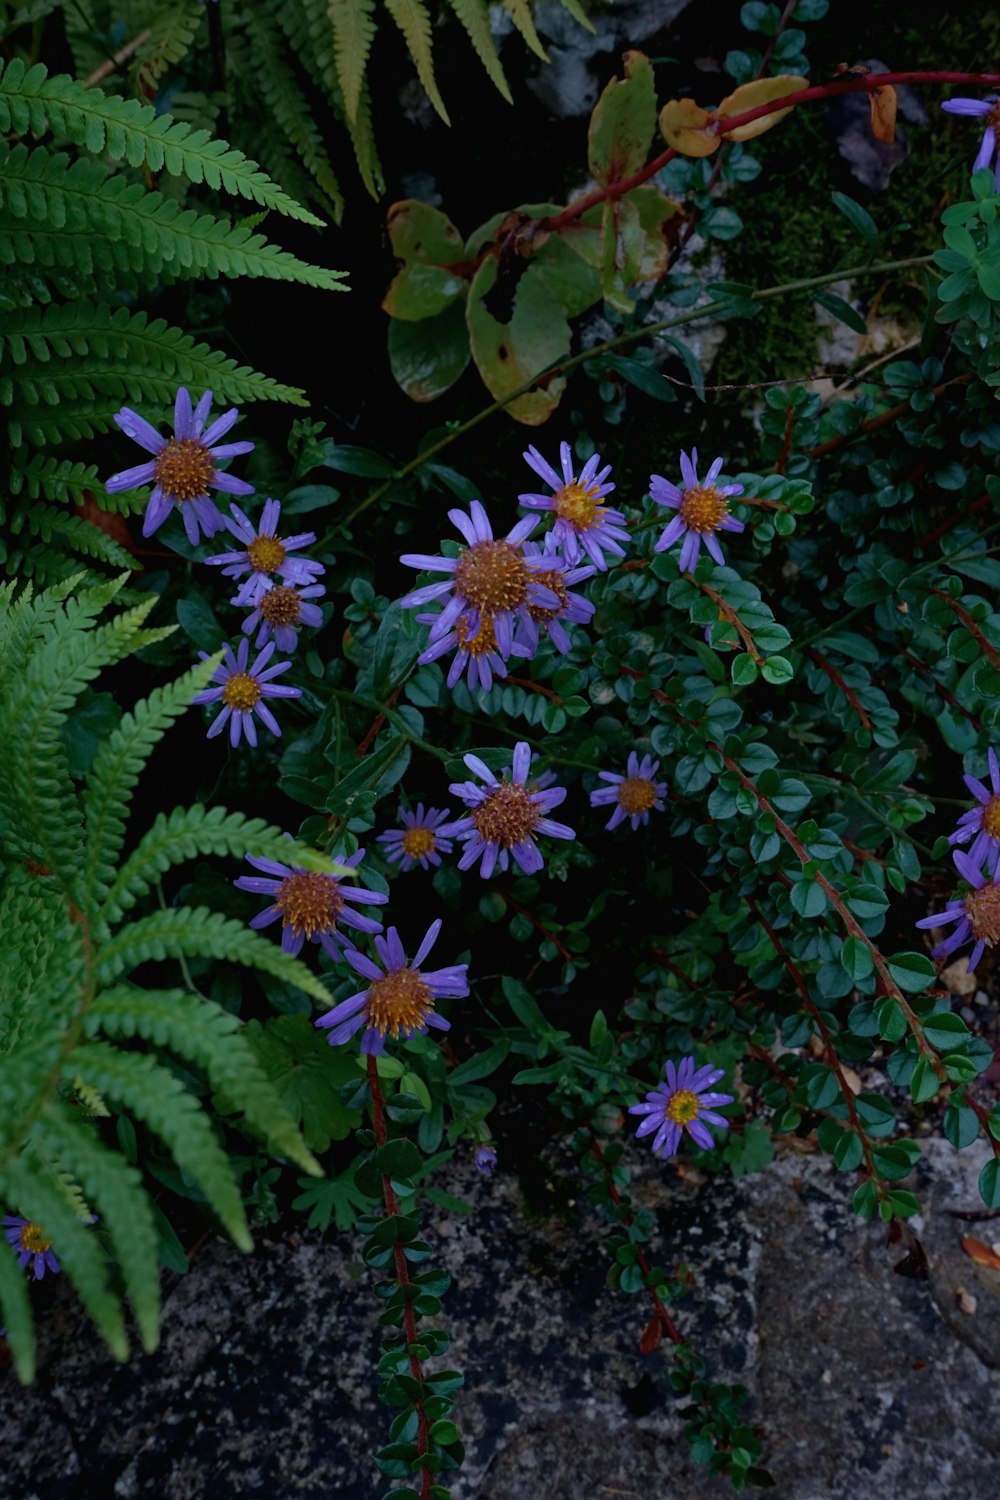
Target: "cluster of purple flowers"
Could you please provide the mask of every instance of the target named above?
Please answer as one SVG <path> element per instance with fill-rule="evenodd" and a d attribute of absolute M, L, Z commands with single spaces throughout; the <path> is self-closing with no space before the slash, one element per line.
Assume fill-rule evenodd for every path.
<path fill-rule="evenodd" d="M 977 804 L 961 816 L 957 826 L 949 837 L 949 844 L 971 843 L 968 852 L 955 848 L 953 858 L 958 875 L 971 887 L 967 893 L 948 902 L 944 910 L 921 919 L 916 925 L 923 930 L 951 926 L 953 930 L 932 949 L 934 959 L 946 958 L 969 941 L 973 944 L 967 967 L 975 970 L 985 948 L 994 946 L 1000 938 L 1000 882 L 996 879 L 1000 860 L 1000 764 L 992 746 L 988 752 L 989 786 L 969 774 L 963 778 Z"/>
<path fill-rule="evenodd" d="M 418 659 L 422 665 L 454 653 L 446 681 L 452 689 L 464 675 L 470 689 L 490 690 L 496 678 L 506 678 L 511 657 L 530 660 L 538 653 L 544 632 L 560 655 L 569 651 L 572 643 L 567 626 L 588 623 L 595 612 L 594 602 L 571 590 L 624 557 L 629 537 L 624 513 L 604 503 L 616 486 L 609 482 L 610 466 L 601 467 L 599 455 L 591 456 L 577 474 L 568 442 L 562 442 L 558 471 L 531 445 L 523 458 L 551 492 L 524 492 L 519 497 L 520 505 L 534 514 L 520 519 L 504 538 L 497 538 L 482 502 L 473 500 L 468 512 L 455 508 L 448 513 L 463 542 L 456 555 L 408 553 L 400 557 L 404 566 L 445 575 L 443 580 L 413 588 L 401 601 L 403 608 L 441 607 L 415 617 L 428 628 L 427 646 Z M 702 541 L 716 563 L 724 562 L 717 531 L 742 532 L 745 524 L 729 513 L 729 499 L 742 493 L 742 485 L 717 485 L 724 461 L 716 459 L 701 482 L 697 472 L 697 452 L 679 455 L 683 488 L 655 474 L 649 483 L 654 502 L 678 511 L 655 546 L 662 551 L 681 541 L 680 568 L 685 571 L 696 565 Z M 529 540 L 546 513 L 553 519 L 542 545 Z"/>
<path fill-rule="evenodd" d="M 326 590 L 317 580 L 326 571 L 321 563 L 300 554 L 317 540 L 314 532 L 279 535 L 281 503 L 267 498 L 256 526 L 234 502 L 225 518 L 207 492 L 211 489 L 239 497 L 253 494 L 253 486 L 219 468 L 219 462 L 252 451 L 253 442 L 218 443 L 239 418 L 233 407 L 206 427 L 214 396 L 207 390 L 193 409 L 189 392 L 181 386 L 175 400 L 173 437 L 165 439 L 144 417 L 124 406 L 113 419 L 124 432 L 154 457 L 112 477 L 105 484 L 110 493 L 153 484 L 142 527 L 144 537 L 154 534 L 176 506 L 191 546 L 226 529 L 237 540 L 237 548 L 204 559 L 240 584 L 230 603 L 247 610 L 237 651 L 228 645 L 207 689 L 193 700 L 200 704 L 221 702 L 222 710 L 209 726 L 208 738 L 219 734 L 228 722 L 231 746 L 237 747 L 242 737 L 255 747 L 258 720 L 276 737 L 282 733 L 266 699 L 301 697 L 300 688 L 275 684 L 273 679 L 290 669 L 291 661 L 273 661 L 275 651 L 293 653 L 303 626 L 316 628 L 324 622 L 318 601 Z M 249 638 L 255 634 L 256 657 L 249 662 Z"/>

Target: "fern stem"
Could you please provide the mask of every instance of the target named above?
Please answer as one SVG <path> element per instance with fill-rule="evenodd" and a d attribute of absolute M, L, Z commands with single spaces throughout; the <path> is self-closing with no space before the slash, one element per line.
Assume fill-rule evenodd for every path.
<path fill-rule="evenodd" d="M 373 1126 L 377 1147 L 385 1146 L 387 1137 L 384 1102 L 379 1082 L 376 1058 L 370 1053 L 367 1058 L 367 1073 L 372 1101 Z M 394 1262 L 397 1285 L 411 1285 L 403 1244 L 397 1239 L 394 1250 Z M 421 1399 L 415 1402 L 418 1417 L 418 1451 L 425 1456 L 429 1445 L 429 1424 Z M 400 1215 L 400 1205 L 390 1178 L 382 1173 L 383 1198 L 387 1215 L 395 1217 Z M 412 1301 L 407 1301 L 404 1314 L 404 1323 L 407 1345 L 411 1350 L 418 1340 L 415 1315 Z M 421 1481 L 420 1500 L 430 1500 L 434 1477 L 433 1473 L 425 1465 L 420 1468 Z M 411 1352 L 409 1356 L 410 1375 L 423 1386 L 424 1376 L 421 1361 Z"/>
<path fill-rule="evenodd" d="M 613 351 L 665 331 L 712 316 L 724 315 L 730 304 L 724 299 L 719 299 L 668 318 L 619 335 L 587 349 L 536 374 L 503 398 L 492 403 L 421 451 L 419 455 L 400 468 L 348 512 L 340 524 L 323 537 L 320 547 L 329 546 L 342 528 L 346 527 L 397 484 L 458 439 L 540 384 L 580 366 L 593 357 Z M 830 284 L 836 281 L 929 266 L 933 257 L 927 255 L 842 269 L 754 291 L 748 295 L 755 301 L 765 301 Z"/>

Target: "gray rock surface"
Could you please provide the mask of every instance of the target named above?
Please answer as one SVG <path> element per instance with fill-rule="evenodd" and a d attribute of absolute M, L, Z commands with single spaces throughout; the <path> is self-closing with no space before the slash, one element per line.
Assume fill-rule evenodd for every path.
<path fill-rule="evenodd" d="M 976 1178 L 986 1147 L 960 1152 L 932 1141 L 920 1196 L 927 1209 L 906 1242 L 889 1246 L 884 1228 L 854 1220 L 849 1211 L 850 1181 L 823 1157 L 786 1151 L 763 1175 L 696 1181 L 637 1155 L 636 1195 L 656 1212 L 661 1230 L 658 1259 L 686 1263 L 695 1280 L 676 1314 L 719 1378 L 743 1381 L 752 1391 L 747 1417 L 761 1430 L 778 1500 L 993 1499 L 1000 1460 L 1000 1300 L 996 1272 L 978 1268 L 961 1248 L 962 1235 L 1000 1239 L 1000 1221 L 952 1216 L 977 1209 Z M 108 1362 L 64 1282 L 42 1318 L 40 1380 L 29 1393 L 3 1377 L 1 1496 L 18 1500 L 197 1500 L 374 1499 L 384 1491 L 369 1454 L 384 1438 L 388 1413 L 373 1400 L 376 1314 L 353 1236 L 263 1238 L 250 1258 L 210 1240 L 166 1293 L 162 1349 L 123 1368 Z M 446 1185 L 475 1205 L 464 1219 L 435 1212 L 429 1228 L 454 1279 L 445 1307 L 456 1342 L 447 1363 L 464 1369 L 468 1380 L 456 1413 L 469 1454 L 454 1486 L 457 1500 L 648 1500 L 714 1500 L 732 1492 L 691 1463 L 668 1385 L 669 1355 L 638 1352 L 647 1311 L 642 1298 L 608 1294 L 599 1232 L 566 1162 L 559 1157 L 528 1205 L 511 1162 L 492 1180 L 457 1171 Z M 921 1243 L 929 1264 L 929 1280 L 895 1272 L 922 1266 Z"/>

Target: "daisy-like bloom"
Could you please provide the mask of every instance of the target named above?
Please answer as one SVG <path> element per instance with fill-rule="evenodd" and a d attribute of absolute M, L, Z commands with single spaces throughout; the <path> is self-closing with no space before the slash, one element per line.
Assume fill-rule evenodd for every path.
<path fill-rule="evenodd" d="M 415 812 L 399 807 L 398 816 L 405 825 L 404 829 L 393 829 L 378 835 L 376 842 L 385 845 L 385 857 L 392 862 L 399 862 L 403 872 L 411 870 L 418 864 L 424 869 L 441 864 L 440 852 L 451 854 L 452 840 L 442 837 L 439 830 L 451 817 L 450 809 L 429 808 L 425 811 L 422 803 L 418 803 Z"/>
<path fill-rule="evenodd" d="M 464 672 L 470 692 L 481 686 L 486 692 L 492 688 L 494 677 L 507 678 L 507 667 L 499 654 L 494 626 L 489 619 L 481 619 L 478 629 L 472 634 L 463 615 L 456 621 L 454 627 L 444 635 L 435 640 L 431 631 L 431 643 L 418 658 L 418 664 L 426 664 L 435 660 L 453 650 L 457 651 L 447 674 L 447 687 L 454 688 Z M 416 615 L 417 622 L 433 625 L 441 616 L 433 614 Z"/>
<path fill-rule="evenodd" d="M 484 620 L 492 627 L 499 656 L 505 660 L 512 653 L 514 620 L 525 618 L 529 604 L 558 609 L 561 599 L 535 579 L 539 559 L 526 558 L 521 545 L 538 525 L 538 517 L 523 517 L 502 540 L 494 539 L 491 525 L 481 501 L 473 500 L 468 514 L 460 509 L 450 510 L 449 517 L 468 544 L 456 558 L 419 554 L 404 554 L 400 560 L 406 566 L 450 575 L 445 581 L 416 588 L 400 601 L 403 608 L 421 607 L 448 594 L 452 596 L 431 626 L 429 640 L 432 645 L 446 635 L 462 620 L 466 633 L 460 642 L 477 635 Z"/>
<path fill-rule="evenodd" d="M 577 477 L 574 470 L 570 445 L 563 441 L 560 445 L 561 476 L 532 444 L 523 455 L 526 462 L 554 491 L 551 495 L 524 493 L 519 496 L 520 503 L 530 510 L 551 512 L 554 518 L 552 533 L 570 565 L 575 566 L 586 553 L 598 571 L 606 571 L 608 567 L 607 554 L 618 559 L 626 554 L 621 543 L 630 541 L 624 514 L 619 510 L 604 506 L 602 501 L 616 486 L 605 481 L 612 470 L 610 464 L 601 469 L 599 455 L 591 455 Z"/>
<path fill-rule="evenodd" d="M 626 775 L 603 771 L 598 773 L 599 777 L 610 784 L 590 792 L 590 804 L 596 806 L 615 804 L 606 828 L 612 829 L 629 817 L 633 831 L 648 821 L 651 808 L 662 812 L 667 791 L 667 784 L 654 779 L 661 763 L 645 754 L 640 762 L 635 750 L 629 753 Z"/>
<path fill-rule="evenodd" d="M 558 596 L 560 603 L 556 610 L 529 604 L 526 619 L 522 619 L 515 634 L 514 652 L 530 660 L 538 650 L 541 628 L 545 628 L 556 650 L 562 655 L 571 648 L 572 641 L 562 622 L 584 624 L 591 620 L 596 606 L 587 598 L 570 592 L 571 586 L 593 577 L 598 570 L 591 564 L 575 568 L 557 551 L 558 545 L 554 532 L 546 533 L 544 550 L 531 541 L 525 544 L 526 555 L 540 559 L 544 565 L 537 574 L 537 579 Z"/>
<path fill-rule="evenodd" d="M 61 1268 L 50 1247 L 52 1242 L 39 1224 L 19 1216 L 7 1216 L 3 1217 L 4 1235 L 16 1253 L 21 1270 L 30 1266 L 35 1279 L 41 1280 L 46 1272 L 59 1273 Z"/>
<path fill-rule="evenodd" d="M 655 545 L 654 551 L 665 551 L 684 535 L 679 561 L 680 572 L 691 571 L 696 565 L 702 541 L 715 562 L 722 565 L 725 559 L 716 534 L 719 530 L 739 533 L 745 529 L 744 523 L 729 513 L 728 498 L 743 493 L 743 486 L 736 484 L 717 486 L 715 482 L 723 468 L 724 460 L 718 457 L 710 467 L 703 481 L 699 481 L 697 470 L 698 450 L 692 449 L 690 457 L 684 452 L 680 452 L 680 467 L 684 485 L 683 490 L 659 475 L 651 475 L 650 492 L 655 503 L 677 510 L 678 514 L 669 523 Z"/>
<path fill-rule="evenodd" d="M 511 854 L 524 874 L 535 874 L 545 863 L 535 838 L 539 834 L 562 839 L 575 839 L 574 830 L 549 818 L 548 814 L 566 798 L 566 788 L 553 787 L 542 790 L 529 786 L 531 751 L 527 742 L 519 742 L 514 749 L 512 770 L 505 771 L 500 779 L 474 754 L 464 755 L 464 763 L 486 784 L 484 788 L 471 781 L 451 784 L 449 790 L 464 801 L 470 810 L 468 816 L 444 827 L 441 832 L 457 837 L 466 844 L 458 867 L 464 871 L 480 858 L 480 876 L 489 879 L 496 867 L 506 872 Z"/>
<path fill-rule="evenodd" d="M 250 927 L 259 930 L 280 920 L 282 924 L 282 949 L 294 956 L 298 955 L 307 939 L 320 944 L 331 958 L 338 959 L 342 951 L 354 949 L 353 938 L 341 928 L 355 929 L 368 934 L 380 933 L 383 927 L 378 919 L 355 911 L 353 905 L 384 905 L 389 900 L 387 895 L 344 883 L 340 877 L 289 866 L 283 863 L 247 854 L 246 859 L 263 876 L 241 876 L 233 882 L 237 889 L 271 897 L 270 904 L 249 922 Z M 365 849 L 359 849 L 353 856 L 337 859 L 340 863 L 355 871 L 364 857 Z"/>
<path fill-rule="evenodd" d="M 477 1170 L 485 1174 L 492 1174 L 497 1164 L 497 1154 L 495 1148 L 490 1145 L 481 1145 L 476 1149 L 474 1160 Z"/>
<path fill-rule="evenodd" d="M 266 499 L 257 528 L 235 504 L 230 506 L 231 519 L 225 519 L 225 527 L 243 544 L 242 549 L 218 554 L 205 559 L 208 564 L 221 566 L 224 576 L 244 579 L 233 602 L 240 606 L 255 605 L 263 593 L 275 586 L 275 576 L 288 586 L 310 586 L 325 572 L 324 565 L 310 558 L 294 557 L 289 555 L 315 543 L 317 534 L 309 532 L 283 537 L 278 535 L 281 507 L 277 500 Z"/>
<path fill-rule="evenodd" d="M 344 953 L 347 963 L 370 984 L 316 1020 L 315 1025 L 329 1030 L 328 1043 L 336 1047 L 364 1028 L 360 1049 L 363 1054 L 377 1055 L 383 1052 L 387 1036 L 408 1039 L 429 1029 L 448 1030 L 451 1023 L 434 1011 L 434 1001 L 440 998 L 460 998 L 469 994 L 466 964 L 426 972 L 420 967 L 431 951 L 442 926 L 440 918 L 431 924 L 410 966 L 395 927 L 390 927 L 384 937 L 375 937 L 375 945 L 382 968 L 357 950 Z"/>
<path fill-rule="evenodd" d="M 715 1143 L 705 1123 L 728 1129 L 727 1119 L 716 1113 L 714 1107 L 733 1103 L 734 1096 L 712 1092 L 710 1088 L 724 1076 L 724 1070 L 707 1065 L 696 1070 L 694 1058 L 689 1056 L 682 1059 L 676 1067 L 671 1060 L 665 1064 L 665 1081 L 648 1093 L 644 1102 L 629 1107 L 629 1114 L 644 1116 L 636 1131 L 637 1139 L 654 1133 L 652 1152 L 665 1158 L 675 1153 L 686 1129 L 697 1145 L 710 1150 Z"/>
<path fill-rule="evenodd" d="M 281 729 L 265 700 L 269 698 L 293 698 L 301 696 L 301 689 L 277 684 L 273 679 L 290 669 L 292 662 L 284 661 L 268 666 L 276 647 L 272 640 L 258 654 L 252 665 L 248 665 L 249 641 L 245 638 L 240 641 L 235 654 L 228 644 L 223 647 L 224 659 L 216 669 L 211 680 L 216 685 L 197 694 L 191 701 L 196 705 L 222 701 L 222 712 L 212 721 L 206 736 L 211 738 L 219 734 L 229 720 L 231 746 L 238 746 L 242 733 L 253 747 L 257 745 L 256 715 L 275 736 L 280 737 Z M 201 659 L 205 659 L 209 653 L 200 652 Z"/>
<path fill-rule="evenodd" d="M 219 461 L 253 451 L 254 443 L 246 441 L 220 445 L 218 441 L 231 429 L 240 413 L 233 407 L 205 428 L 214 395 L 206 390 L 193 411 L 189 392 L 182 386 L 175 397 L 174 436 L 166 440 L 150 423 L 132 409 L 124 407 L 113 417 L 118 426 L 154 458 L 111 477 L 105 483 L 109 494 L 135 489 L 148 483 L 154 483 L 143 520 L 142 535 L 147 538 L 159 528 L 175 504 L 179 507 L 188 539 L 193 546 L 199 542 L 199 527 L 207 538 L 224 528 L 225 520 L 208 494 L 209 487 L 233 495 L 253 494 L 253 485 L 218 469 Z"/>
<path fill-rule="evenodd" d="M 951 845 L 972 842 L 967 856 L 976 867 L 985 866 L 991 877 L 995 878 L 1000 860 L 1000 766 L 995 752 L 991 747 L 988 752 L 988 763 L 992 790 L 976 778 L 966 775 L 963 780 L 979 804 L 960 817 L 958 826 L 948 838 Z"/>
<path fill-rule="evenodd" d="M 974 944 L 968 960 L 968 970 L 974 970 L 986 947 L 993 947 L 1000 938 L 1000 883 L 988 880 L 965 851 L 955 850 L 953 856 L 956 870 L 973 888 L 965 895 L 948 902 L 944 911 L 919 920 L 915 926 L 924 929 L 956 924 L 953 932 L 932 950 L 933 959 L 945 958 L 971 939 Z"/>
<path fill-rule="evenodd" d="M 322 623 L 322 612 L 318 605 L 309 601 L 319 598 L 326 592 L 322 583 L 300 589 L 287 585 L 270 588 L 260 594 L 251 613 L 246 618 L 242 626 L 243 632 L 249 635 L 260 625 L 256 641 L 257 648 L 264 646 L 272 637 L 278 649 L 284 652 L 294 651 L 297 645 L 301 626 L 319 627 Z M 230 602 L 236 604 L 241 601 L 238 596 Z"/>
<path fill-rule="evenodd" d="M 945 111 L 953 114 L 980 118 L 986 127 L 979 151 L 973 165 L 973 173 L 994 164 L 998 190 L 1000 190 L 1000 159 L 997 155 L 1000 144 L 1000 102 L 994 94 L 983 100 L 960 97 L 946 101 L 941 105 Z"/>

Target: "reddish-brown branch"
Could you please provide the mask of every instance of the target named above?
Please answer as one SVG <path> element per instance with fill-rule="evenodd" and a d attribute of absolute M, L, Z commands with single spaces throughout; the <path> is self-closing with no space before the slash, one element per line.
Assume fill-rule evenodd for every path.
<path fill-rule="evenodd" d="M 870 732 L 872 728 L 872 723 L 868 714 L 859 701 L 855 692 L 846 682 L 836 667 L 813 648 L 809 648 L 808 654 L 841 690 L 858 716 L 863 727 Z"/>
<path fill-rule="evenodd" d="M 960 713 L 979 731 L 982 727 L 981 722 L 968 711 L 951 692 L 946 689 L 937 679 L 932 669 L 925 663 L 904 648 L 901 655 L 916 668 L 930 678 L 933 686 L 939 695 Z"/>
<path fill-rule="evenodd" d="M 994 667 L 1000 668 L 1000 653 L 992 646 L 971 615 L 958 601 L 945 591 L 933 587 L 930 592 L 941 599 L 947 604 L 969 633 L 976 641 Z"/>
<path fill-rule="evenodd" d="M 380 712 L 375 719 L 358 746 L 356 754 L 359 759 L 365 755 L 386 722 L 384 713 Z M 386 702 L 386 707 L 390 709 L 394 707 L 402 689 L 402 683 L 392 691 Z"/>
<path fill-rule="evenodd" d="M 810 451 L 810 456 L 815 459 L 823 457 L 849 442 L 879 430 L 893 423 L 899 418 L 912 410 L 909 399 L 897 404 L 883 412 L 864 421 L 852 432 L 839 435 L 813 447 Z M 965 373 L 941 384 L 932 389 L 931 394 L 936 400 L 948 389 L 957 385 L 969 383 L 974 377 L 972 373 Z"/>
<path fill-rule="evenodd" d="M 387 1140 L 384 1106 L 378 1075 L 376 1057 L 369 1055 L 367 1061 L 367 1072 L 372 1101 L 373 1125 L 377 1146 L 382 1147 Z M 421 1362 L 412 1351 L 417 1342 L 416 1320 L 412 1302 L 406 1301 L 404 1312 L 404 1324 L 411 1378 L 423 1385 L 424 1377 Z M 423 1399 L 415 1401 L 418 1418 L 418 1452 L 425 1455 L 429 1446 L 429 1422 L 424 1411 Z M 403 1244 L 397 1240 L 394 1249 L 396 1284 L 409 1286 L 411 1282 Z M 399 1203 L 390 1178 L 382 1173 L 383 1196 L 387 1215 L 395 1217 L 400 1215 Z M 420 1500 L 430 1500 L 434 1479 L 432 1471 L 425 1465 L 420 1468 L 421 1481 Z"/>
<path fill-rule="evenodd" d="M 778 459 L 775 465 L 775 473 L 783 475 L 791 450 L 792 437 L 795 421 L 795 407 L 789 402 L 786 413 L 786 418 L 782 446 Z"/>
<path fill-rule="evenodd" d="M 1000 1141 L 993 1134 L 989 1126 L 990 1111 L 976 1101 L 967 1091 L 966 1096 L 966 1101 L 973 1110 L 979 1120 L 987 1139 L 990 1144 L 995 1157 L 1000 1158 Z"/>
<path fill-rule="evenodd" d="M 553 944 L 566 962 L 573 963 L 573 956 L 561 941 L 542 923 L 538 920 L 530 910 L 519 903 L 505 891 L 491 884 L 486 888 L 500 895 L 511 908 L 528 919 L 534 928 L 547 940 Z"/>
<path fill-rule="evenodd" d="M 758 667 L 762 664 L 763 658 L 757 648 L 750 631 L 741 620 L 737 613 L 719 592 L 696 578 L 690 572 L 681 575 L 697 586 L 715 603 L 721 614 L 737 631 L 746 651 Z"/>
<path fill-rule="evenodd" d="M 648 1288 L 655 1312 L 664 1331 L 674 1344 L 682 1344 L 684 1340 L 665 1305 L 652 1286 Z M 605 1160 L 598 1141 L 594 1139 L 591 1144 L 591 1152 L 601 1167 L 609 1196 L 616 1207 L 622 1207 L 622 1200 Z M 651 1268 L 648 1258 L 641 1246 L 636 1246 L 636 1261 L 645 1276 L 649 1275 Z M 630 1217 L 622 1221 L 627 1225 L 634 1221 Z"/>
<path fill-rule="evenodd" d="M 906 555 L 907 560 L 912 559 L 917 551 L 931 545 L 936 542 L 949 531 L 969 516 L 985 508 L 991 502 L 991 495 L 985 493 L 969 504 L 967 509 L 958 511 L 950 516 L 916 542 Z"/>
<path fill-rule="evenodd" d="M 544 696 L 561 706 L 563 700 L 556 692 L 542 684 L 536 682 L 532 680 L 513 675 L 508 675 L 505 680 L 509 684 L 519 686 L 527 690 Z"/>

